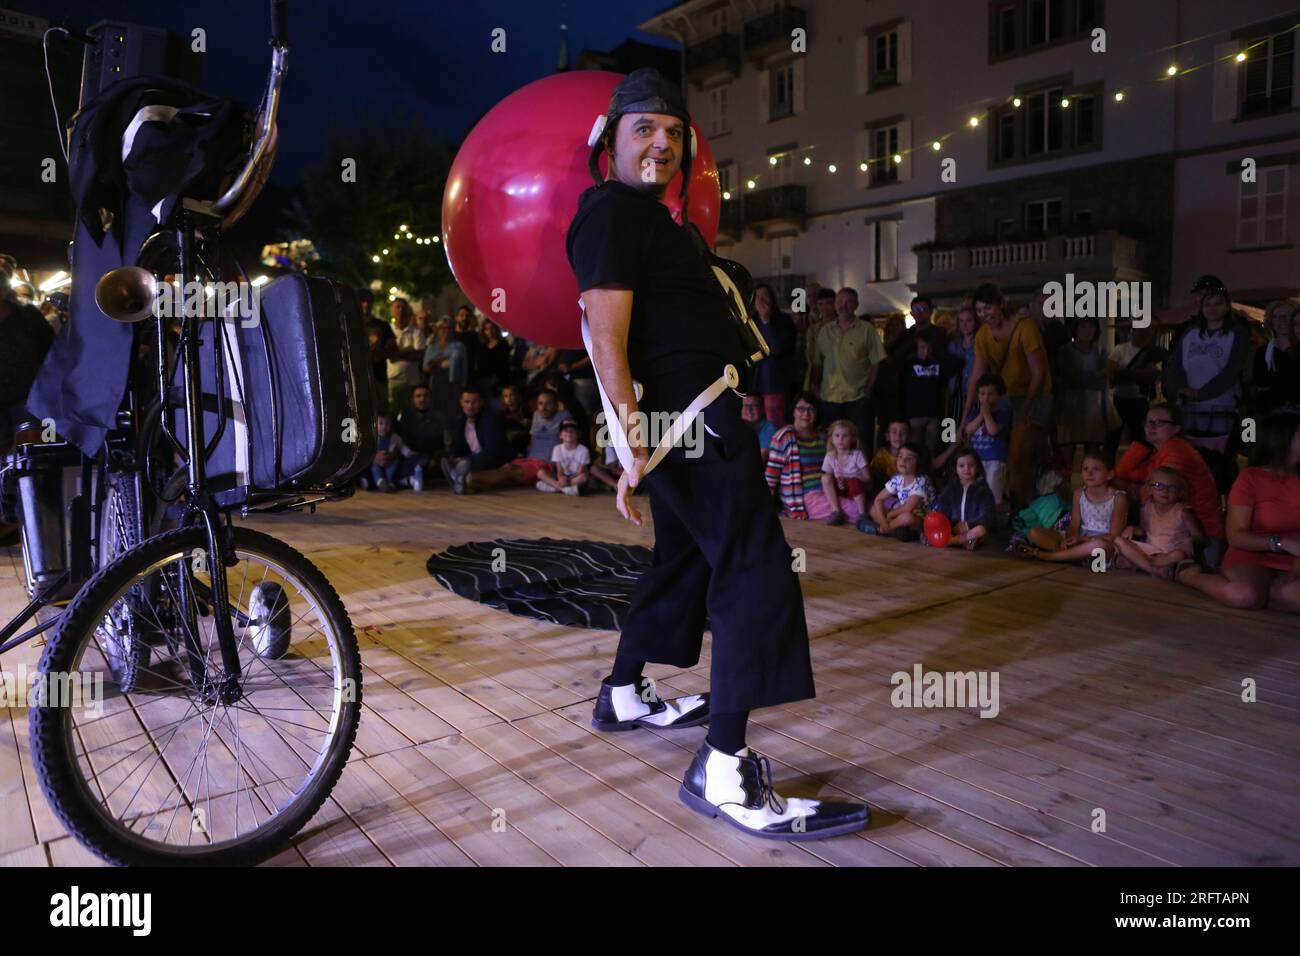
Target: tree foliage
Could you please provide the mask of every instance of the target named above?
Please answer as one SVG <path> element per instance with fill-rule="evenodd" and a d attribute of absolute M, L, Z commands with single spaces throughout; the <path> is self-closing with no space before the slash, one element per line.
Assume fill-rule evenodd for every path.
<path fill-rule="evenodd" d="M 434 295 L 452 279 L 442 242 L 415 241 L 439 236 L 442 194 L 453 157 L 451 148 L 419 122 L 396 120 L 335 137 L 324 162 L 305 173 L 303 199 L 296 205 L 294 216 L 302 235 L 312 239 L 321 258 L 317 271 L 353 285 L 367 285 L 377 278 L 385 289 L 395 286 L 417 297 Z M 355 169 L 354 182 L 346 172 Z"/>

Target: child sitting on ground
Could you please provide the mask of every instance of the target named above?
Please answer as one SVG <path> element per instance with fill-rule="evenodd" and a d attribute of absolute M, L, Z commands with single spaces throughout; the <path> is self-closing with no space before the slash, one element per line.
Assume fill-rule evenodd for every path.
<path fill-rule="evenodd" d="M 1116 567 L 1134 568 L 1171 581 L 1179 562 L 1193 558 L 1195 541 L 1204 537 L 1199 523 L 1187 503 L 1187 485 L 1179 472 L 1171 467 L 1158 467 L 1151 472 L 1145 484 L 1149 495 L 1140 512 L 1140 527 L 1129 525 L 1115 542 L 1118 552 Z"/>
<path fill-rule="evenodd" d="M 1064 532 L 1049 528 L 1033 528 L 1028 532 L 1029 545 L 1022 548 L 1020 553 L 1043 560 L 1059 562 L 1079 561 L 1091 558 L 1095 550 L 1102 549 L 1109 564 L 1116 552 L 1114 542 L 1121 534 L 1127 523 L 1128 502 L 1126 494 L 1113 486 L 1113 463 L 1104 451 L 1090 450 L 1085 453 L 1082 463 L 1083 485 L 1074 495 L 1069 525 Z"/>
<path fill-rule="evenodd" d="M 872 458 L 869 467 L 869 475 L 872 488 L 882 488 L 886 482 L 897 474 L 896 457 L 898 451 L 904 443 L 910 440 L 910 424 L 904 420 L 894 420 L 889 423 L 886 434 L 887 442 L 878 449 Z"/>
<path fill-rule="evenodd" d="M 895 457 L 897 473 L 887 481 L 872 503 L 869 517 L 862 517 L 857 524 L 858 530 L 869 534 L 892 535 L 900 540 L 910 541 L 919 540 L 919 530 L 934 498 L 933 486 L 925 472 L 926 462 L 924 445 L 907 442 L 900 446 Z"/>
<path fill-rule="evenodd" d="M 833 512 L 826 520 L 828 525 L 843 525 L 847 519 L 843 505 L 853 503 L 848 517 L 855 521 L 866 514 L 867 463 L 860 446 L 857 430 L 853 423 L 845 418 L 832 423 L 828 431 L 828 450 L 822 464 L 822 486 Z"/>
<path fill-rule="evenodd" d="M 538 471 L 537 490 L 545 492 L 559 491 L 570 496 L 578 496 L 581 488 L 589 482 L 590 453 L 586 447 L 578 442 L 578 425 L 571 419 L 566 419 L 559 426 L 560 442 L 552 450 L 553 470 L 545 468 Z"/>
<path fill-rule="evenodd" d="M 359 482 L 362 488 L 366 488 L 372 482 L 375 489 L 384 492 L 394 492 L 398 490 L 397 481 L 400 468 L 404 459 L 411 457 L 414 453 L 393 429 L 393 417 L 385 413 L 377 416 L 376 423 L 378 437 L 375 456 L 370 470 L 369 483 L 363 477 Z M 413 487 L 422 490 L 423 484 L 422 468 L 417 467 L 411 477 Z"/>
<path fill-rule="evenodd" d="M 954 476 L 935 501 L 932 510 L 945 514 L 949 519 L 952 530 L 948 546 L 963 546 L 973 551 L 995 524 L 997 515 L 994 497 L 983 476 L 980 458 L 973 448 L 966 446 L 958 449 L 955 455 Z"/>

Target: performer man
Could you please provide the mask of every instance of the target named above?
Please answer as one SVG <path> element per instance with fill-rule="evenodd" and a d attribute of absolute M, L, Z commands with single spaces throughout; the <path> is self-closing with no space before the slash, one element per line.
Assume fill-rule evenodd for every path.
<path fill-rule="evenodd" d="M 728 388 L 702 411 L 703 441 L 674 447 L 644 479 L 653 508 L 656 541 L 653 566 L 639 581 L 610 676 L 604 680 L 593 714 L 593 727 L 606 731 L 709 725 L 709 732 L 685 776 L 679 795 L 688 806 L 761 837 L 788 840 L 815 839 L 862 829 L 870 820 L 865 804 L 782 798 L 773 790 L 768 760 L 745 746 L 749 711 L 814 696 L 806 621 L 792 557 L 763 477 L 757 437 L 740 417 L 740 398 Z M 569 261 L 577 277 L 590 332 L 592 358 L 601 387 L 627 433 L 633 458 L 620 481 L 615 504 L 620 514 L 639 526 L 642 518 L 631 499 L 651 457 L 646 434 L 627 427 L 637 413 L 680 412 L 718 380 L 727 363 L 743 368 L 746 349 L 725 293 L 699 246 L 662 201 L 673 176 L 681 169 L 683 221 L 692 149 L 690 119 L 681 91 L 654 69 L 638 69 L 614 90 L 588 165 L 597 184 L 584 192 L 566 240 Z M 688 668 L 698 663 L 706 617 L 713 634 L 710 694 L 661 701 L 641 692 L 646 661 Z M 598 156 L 608 153 L 608 176 L 600 181 Z M 643 389 L 639 402 L 632 381 Z"/>

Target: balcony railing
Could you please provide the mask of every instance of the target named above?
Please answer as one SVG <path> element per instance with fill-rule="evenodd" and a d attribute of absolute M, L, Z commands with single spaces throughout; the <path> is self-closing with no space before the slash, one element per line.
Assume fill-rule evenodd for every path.
<path fill-rule="evenodd" d="M 744 217 L 746 225 L 753 226 L 777 220 L 791 219 L 801 221 L 806 213 L 806 190 L 804 186 L 795 184 L 786 184 L 746 193 L 744 197 Z"/>
<path fill-rule="evenodd" d="M 939 291 L 941 286 L 949 284 L 956 288 L 986 280 L 1023 283 L 1073 273 L 1081 278 L 1134 280 L 1145 277 L 1142 243 L 1115 230 L 1100 230 L 1094 233 L 1077 236 L 1056 236 L 1030 240 L 959 246 L 951 249 L 918 252 L 918 284 Z"/>
<path fill-rule="evenodd" d="M 747 55 L 754 57 L 764 56 L 783 46 L 788 46 L 791 41 L 791 31 L 797 28 L 806 28 L 806 12 L 800 7 L 785 7 L 746 22 L 744 26 L 744 44 Z"/>
<path fill-rule="evenodd" d="M 688 47 L 686 51 L 686 72 L 689 79 L 696 84 L 723 74 L 729 74 L 733 77 L 739 76 L 741 69 L 741 38 L 736 34 L 723 33 Z"/>

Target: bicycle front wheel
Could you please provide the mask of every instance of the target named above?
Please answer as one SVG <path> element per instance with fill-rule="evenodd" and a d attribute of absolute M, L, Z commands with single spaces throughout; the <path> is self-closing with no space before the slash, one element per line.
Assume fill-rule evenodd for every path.
<path fill-rule="evenodd" d="M 355 635 L 343 604 L 326 579 L 303 555 L 276 539 L 242 527 L 234 530 L 233 560 L 227 571 L 229 608 L 213 607 L 204 531 L 190 528 L 165 533 L 125 552 L 86 583 L 67 610 L 42 656 L 39 698 L 30 718 L 33 759 L 42 789 L 60 820 L 85 846 L 112 863 L 135 865 L 235 864 L 255 862 L 279 850 L 320 808 L 343 770 L 355 737 L 361 706 L 361 670 Z M 226 674 L 214 614 L 229 613 L 240 660 L 240 675 Z M 136 669 L 124 687 L 116 659 L 137 640 L 156 645 L 152 661 Z"/>

